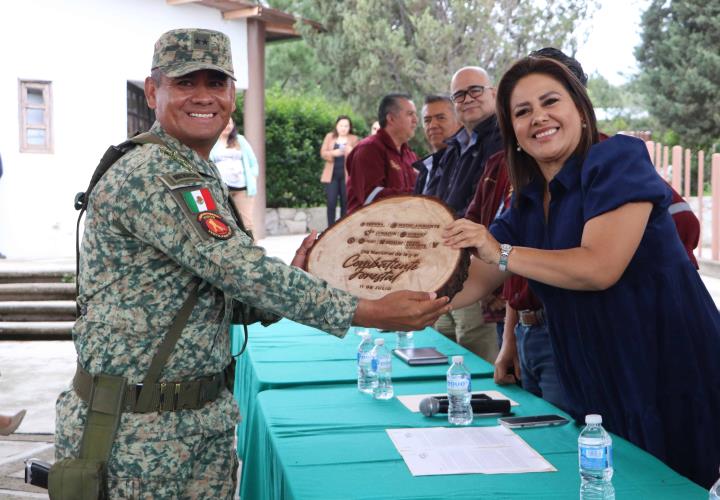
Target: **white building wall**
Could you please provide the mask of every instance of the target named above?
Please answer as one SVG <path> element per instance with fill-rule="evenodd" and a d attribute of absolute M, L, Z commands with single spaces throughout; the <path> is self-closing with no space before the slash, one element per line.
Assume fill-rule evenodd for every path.
<path fill-rule="evenodd" d="M 197 5 L 170 6 L 163 0 L 35 0 L 0 3 L 0 46 L 3 52 L 0 73 L 0 150 L 4 172 L 0 182 L 0 251 L 11 258 L 54 258 L 74 255 L 74 233 L 77 214 L 72 205 L 75 194 L 85 189 L 96 164 L 108 146 L 125 141 L 127 125 L 127 80 L 143 81 L 150 71 L 154 42 L 165 31 L 176 28 L 199 27 L 219 30 L 231 36 L 237 90 L 247 88 L 247 31 L 245 21 L 224 21 L 219 10 Z M 52 123 L 54 154 L 19 153 L 19 81 L 29 79 L 52 81 Z"/>

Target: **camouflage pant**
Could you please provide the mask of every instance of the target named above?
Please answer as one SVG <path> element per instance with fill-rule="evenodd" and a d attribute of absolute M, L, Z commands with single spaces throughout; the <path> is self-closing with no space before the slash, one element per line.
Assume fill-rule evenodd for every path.
<path fill-rule="evenodd" d="M 238 461 L 234 448 L 234 433 L 232 429 L 222 433 L 209 436 L 199 434 L 172 441 L 151 441 L 117 442 L 114 447 L 108 470 L 109 499 L 140 499 L 144 500 L 177 499 L 232 499 L 236 488 Z"/>

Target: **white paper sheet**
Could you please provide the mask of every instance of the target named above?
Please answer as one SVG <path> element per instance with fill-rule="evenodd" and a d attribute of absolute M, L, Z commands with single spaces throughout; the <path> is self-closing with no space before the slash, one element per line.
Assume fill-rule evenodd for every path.
<path fill-rule="evenodd" d="M 397 399 L 412 412 L 416 413 L 420 411 L 419 408 L 420 401 L 428 397 L 443 396 L 447 396 L 447 393 L 437 393 L 433 394 L 407 395 L 397 396 Z M 487 391 L 476 391 L 471 394 L 475 395 L 484 394 L 493 399 L 498 399 L 509 400 L 512 406 L 519 406 L 519 404 L 498 391 L 494 390 L 489 390 Z"/>
<path fill-rule="evenodd" d="M 521 438 L 510 429 L 500 426 L 491 427 L 468 427 L 448 428 L 444 427 L 422 428 L 386 429 L 388 435 L 400 453 L 413 476 L 480 473 L 487 474 L 541 472 L 550 472 L 558 470 L 532 448 Z"/>

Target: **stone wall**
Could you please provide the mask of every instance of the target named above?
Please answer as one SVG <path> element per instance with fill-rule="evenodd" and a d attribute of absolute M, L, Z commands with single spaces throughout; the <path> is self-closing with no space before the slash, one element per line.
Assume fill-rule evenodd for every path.
<path fill-rule="evenodd" d="M 326 207 L 299 208 L 266 208 L 265 221 L 266 235 L 271 236 L 294 234 L 305 234 L 314 229 L 320 232 L 327 228 L 327 222 Z M 339 218 L 339 208 L 336 216 Z"/>

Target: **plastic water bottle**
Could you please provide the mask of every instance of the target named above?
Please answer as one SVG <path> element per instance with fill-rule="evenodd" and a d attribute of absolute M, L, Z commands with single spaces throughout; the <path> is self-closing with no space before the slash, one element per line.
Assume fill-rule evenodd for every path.
<path fill-rule="evenodd" d="M 711 488 L 709 492 L 709 500 L 720 500 L 720 479 L 718 479 Z"/>
<path fill-rule="evenodd" d="M 373 395 L 375 399 L 387 400 L 393 398 L 392 373 L 392 360 L 391 355 L 384 344 L 384 339 L 380 338 L 374 341 L 375 346 L 372 351 L 371 370 L 374 376 Z"/>
<path fill-rule="evenodd" d="M 585 421 L 586 425 L 579 435 L 578 442 L 579 467 L 581 477 L 580 500 L 615 500 L 614 488 L 611 482 L 613 474 L 612 439 L 602 426 L 602 416 L 594 414 L 586 415 Z"/>
<path fill-rule="evenodd" d="M 414 339 L 413 332 L 397 332 L 397 341 L 396 348 L 401 349 L 414 349 Z"/>
<path fill-rule="evenodd" d="M 464 360 L 463 356 L 452 356 L 452 364 L 447 373 L 447 390 L 449 403 L 448 414 L 448 420 L 451 425 L 469 425 L 473 420 L 473 414 L 471 404 L 471 375 L 464 365 Z"/>
<path fill-rule="evenodd" d="M 361 339 L 357 353 L 357 384 L 358 390 L 364 393 L 372 394 L 373 390 L 374 378 L 371 373 L 372 351 L 374 346 L 370 332 L 366 331 L 359 332 Z"/>

